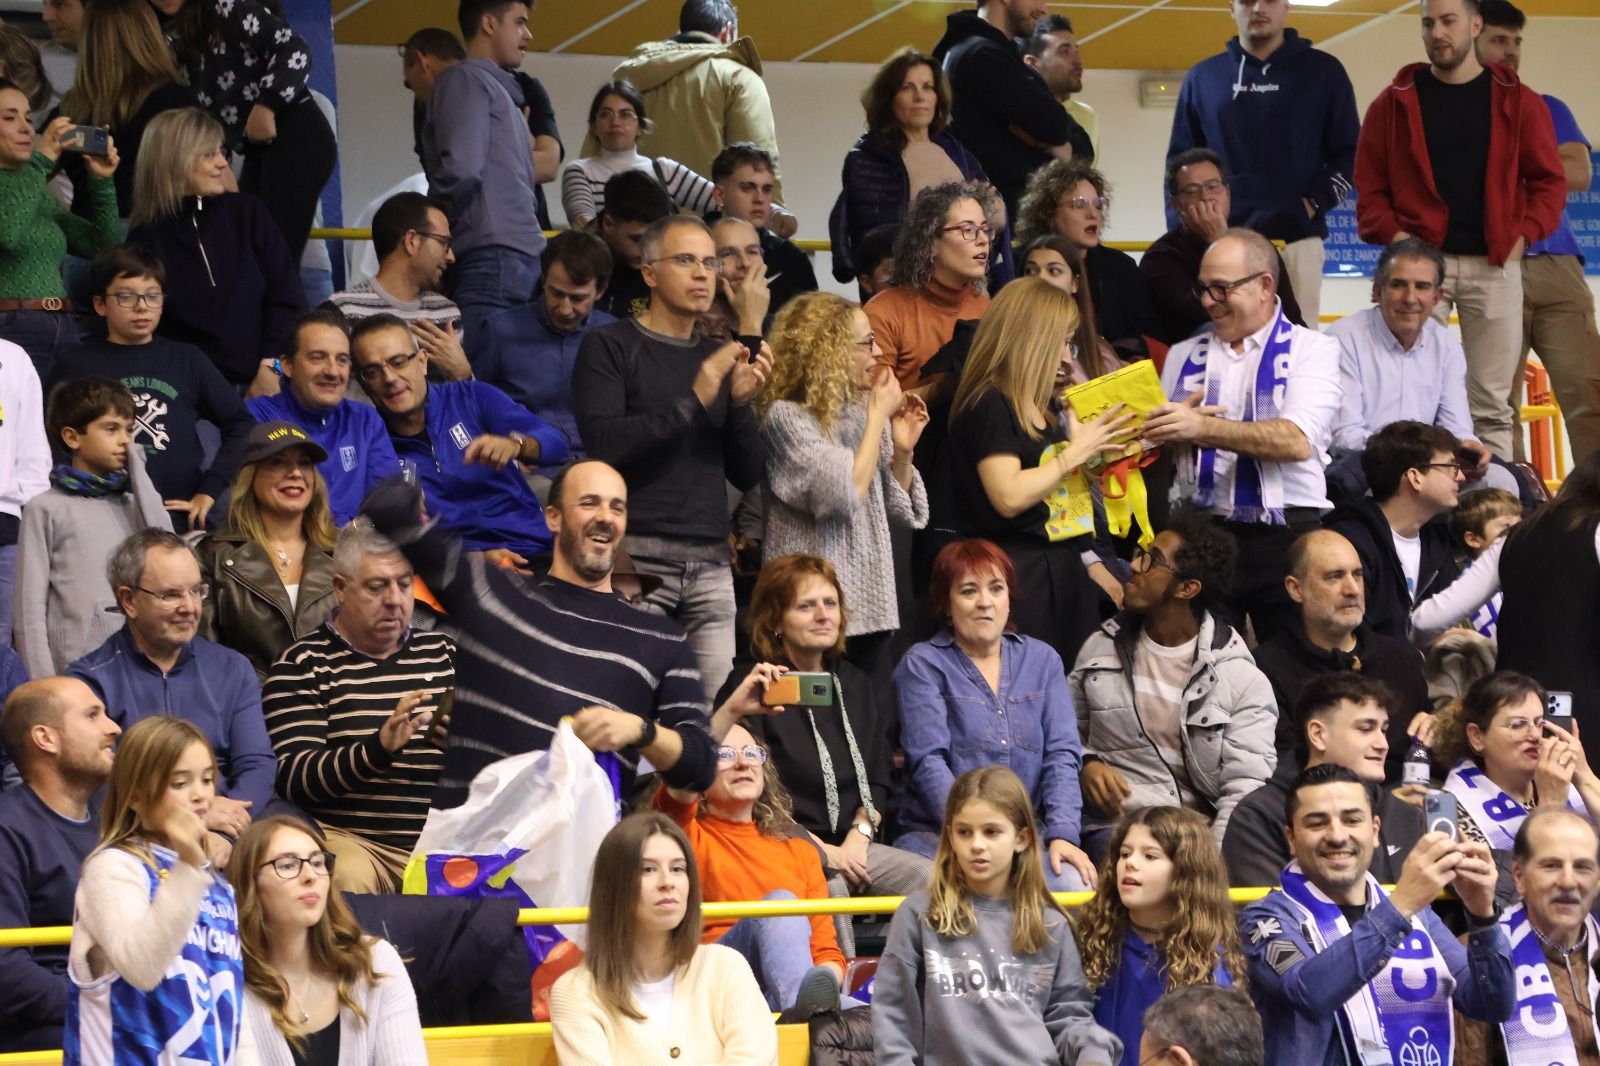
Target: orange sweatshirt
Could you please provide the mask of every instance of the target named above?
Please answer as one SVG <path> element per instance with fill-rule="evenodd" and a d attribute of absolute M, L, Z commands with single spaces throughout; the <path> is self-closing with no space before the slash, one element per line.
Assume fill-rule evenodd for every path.
<path fill-rule="evenodd" d="M 921 368 L 952 338 L 957 321 L 981 318 L 989 305 L 989 297 L 966 286 L 954 290 L 930 280 L 927 289 L 919 290 L 905 285 L 884 290 L 869 300 L 864 309 L 884 357 L 904 389 L 919 386 Z"/>
<path fill-rule="evenodd" d="M 753 822 L 733 822 L 708 814 L 696 817 L 696 804 L 678 802 L 663 788 L 657 792 L 653 806 L 680 824 L 695 850 L 704 901 L 754 901 L 778 889 L 787 889 L 800 898 L 827 898 L 829 893 L 817 849 L 805 839 L 776 839 L 763 835 Z M 838 945 L 832 916 L 811 916 L 811 949 L 813 964 L 834 963 L 843 968 L 846 963 Z M 706 920 L 701 941 L 708 944 L 721 938 L 733 924 L 732 919 Z"/>

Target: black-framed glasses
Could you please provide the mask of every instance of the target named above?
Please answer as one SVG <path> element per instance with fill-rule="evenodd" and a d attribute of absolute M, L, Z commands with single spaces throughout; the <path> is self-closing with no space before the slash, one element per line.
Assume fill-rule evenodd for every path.
<path fill-rule="evenodd" d="M 192 598 L 198 602 L 204 602 L 208 597 L 211 591 L 211 585 L 207 583 L 202 583 L 189 589 L 181 590 L 154 591 L 137 585 L 135 590 L 149 596 L 164 607 L 171 608 L 175 607 L 188 598 Z"/>
<path fill-rule="evenodd" d="M 121 309 L 133 309 L 141 304 L 152 309 L 159 309 L 163 306 L 165 294 L 159 291 L 146 293 L 120 292 L 109 294 L 109 298 Z"/>
<path fill-rule="evenodd" d="M 453 240 L 451 236 L 438 234 L 428 231 L 420 230 L 411 231 L 421 238 L 438 241 L 443 247 L 447 251 L 451 249 Z"/>
<path fill-rule="evenodd" d="M 994 233 L 994 227 L 987 223 L 976 223 L 969 221 L 964 221 L 960 223 L 942 227 L 941 233 L 958 232 L 963 240 L 970 243 L 975 242 L 980 234 L 987 240 L 991 239 Z"/>
<path fill-rule="evenodd" d="M 298 878 L 304 866 L 309 866 L 313 872 L 320 877 L 330 877 L 335 865 L 335 856 L 329 852 L 318 851 L 309 856 L 282 855 L 262 864 L 259 868 L 271 867 L 280 879 L 287 881 Z"/>
<path fill-rule="evenodd" d="M 1175 194 L 1177 199 L 1190 200 L 1205 197 L 1214 197 L 1229 186 L 1224 180 L 1214 179 L 1201 183 L 1193 183 L 1179 187 Z"/>
<path fill-rule="evenodd" d="M 722 261 L 719 257 L 702 258 L 691 253 L 684 252 L 673 256 L 657 258 L 649 261 L 652 265 L 664 262 L 670 262 L 685 270 L 693 270 L 697 265 L 716 275 L 722 272 Z"/>
<path fill-rule="evenodd" d="M 1420 469 L 1442 469 L 1450 472 L 1453 478 L 1462 476 L 1462 464 L 1456 460 L 1450 462 L 1442 462 L 1421 464 Z"/>
<path fill-rule="evenodd" d="M 740 748 L 725 745 L 718 747 L 715 751 L 716 757 L 719 764 L 731 764 L 741 755 L 746 762 L 756 765 L 764 765 L 769 757 L 766 749 L 751 745 Z"/>
<path fill-rule="evenodd" d="M 381 361 L 361 367 L 358 372 L 359 379 L 366 384 L 375 384 L 382 380 L 386 372 L 399 374 L 420 355 L 420 350 L 414 349 L 408 353 L 395 355 Z"/>
<path fill-rule="evenodd" d="M 1175 565 L 1164 558 L 1158 550 L 1153 552 L 1142 548 L 1136 548 L 1131 561 L 1131 568 L 1136 572 L 1143 573 L 1155 568 L 1167 569 L 1177 577 L 1182 578 L 1182 573 Z"/>
<path fill-rule="evenodd" d="M 1198 298 L 1210 297 L 1213 302 L 1220 303 L 1224 301 L 1231 292 L 1252 281 L 1266 276 L 1266 272 L 1256 272 L 1233 281 L 1208 283 L 1197 281 L 1192 289 Z"/>

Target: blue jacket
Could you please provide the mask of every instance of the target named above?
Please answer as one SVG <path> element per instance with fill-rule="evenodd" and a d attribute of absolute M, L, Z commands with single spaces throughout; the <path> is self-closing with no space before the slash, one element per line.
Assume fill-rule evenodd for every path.
<path fill-rule="evenodd" d="M 557 465 L 568 455 L 568 442 L 560 431 L 516 404 L 504 392 L 482 381 L 428 383 L 424 409 L 426 424 L 424 433 L 415 437 L 391 436 L 395 451 L 424 492 L 426 510 L 445 527 L 461 536 L 463 549 L 473 552 L 506 547 L 525 555 L 548 553 L 551 538 L 541 506 L 515 462 L 498 471 L 490 463 L 465 463 L 464 455 L 471 442 L 484 434 L 505 435 L 514 431 L 539 442 L 541 464 Z"/>
<path fill-rule="evenodd" d="M 1124 1047 L 1120 1066 L 1139 1066 L 1139 1052 L 1144 1012 L 1168 990 L 1168 981 L 1163 972 L 1164 961 L 1159 949 L 1147 943 L 1130 928 L 1125 933 L 1120 963 L 1107 983 L 1097 990 L 1094 1010 L 1095 1022 L 1119 1036 Z M 1220 959 L 1214 971 L 1215 984 L 1230 988 L 1234 982 Z"/>
<path fill-rule="evenodd" d="M 1249 991 L 1262 1017 L 1267 1062 L 1314 1066 L 1340 1066 L 1357 1061 L 1343 1046 L 1337 1020 L 1339 1009 L 1365 984 L 1375 979 L 1411 933 L 1412 927 L 1387 897 L 1352 926 L 1350 934 L 1317 953 L 1302 927 L 1302 912 L 1278 889 L 1240 911 L 1240 929 L 1249 966 Z M 1465 949 L 1430 909 L 1419 914 L 1430 937 L 1443 956 L 1455 982 L 1453 1004 L 1463 1015 L 1495 1023 L 1509 1018 L 1515 1008 L 1515 986 L 1509 943 L 1498 924 L 1472 932 Z M 1282 972 L 1267 960 L 1272 955 Z"/>
<path fill-rule="evenodd" d="M 1208 147 L 1222 156 L 1231 189 L 1231 224 L 1254 229 L 1271 239 L 1290 241 L 1312 236 L 1327 237 L 1326 214 L 1351 194 L 1360 121 L 1352 85 L 1340 62 L 1288 28 L 1283 44 L 1263 63 L 1244 50 L 1235 36 L 1224 52 L 1197 63 L 1188 73 L 1180 91 L 1167 157 L 1194 147 Z M 1316 214 L 1308 217 L 1301 198 L 1314 203 Z M 1177 214 L 1168 207 L 1169 228 L 1178 226 Z"/>
<path fill-rule="evenodd" d="M 99 647 L 68 666 L 66 674 L 84 681 L 106 706 L 108 715 L 125 730 L 146 716 L 165 714 L 184 718 L 200 728 L 215 751 L 219 771 L 218 794 L 251 803 L 253 816 L 259 817 L 272 797 L 277 763 L 266 729 L 257 678 L 249 660 L 239 653 L 200 637 L 192 638 L 169 673 L 163 674 L 135 645 L 126 624 Z"/>
<path fill-rule="evenodd" d="M 494 312 L 480 328 L 474 372 L 477 378 L 504 391 L 511 399 L 565 434 L 571 459 L 585 456 L 572 405 L 571 378 L 579 347 L 589 331 L 615 322 L 615 317 L 595 307 L 581 328 L 569 334 L 558 333 L 550 324 L 541 295 L 531 303 Z M 555 463 L 542 456 L 538 467 L 543 472 L 554 468 Z"/>
<path fill-rule="evenodd" d="M 947 627 L 930 640 L 914 645 L 894 670 L 893 679 L 900 706 L 902 742 L 910 764 L 911 782 L 901 809 L 901 832 L 939 832 L 950 788 L 959 775 L 974 768 L 996 764 L 1008 767 L 1018 775 L 1040 814 L 1044 842 L 1061 839 L 1077 845 L 1080 835 L 1081 798 L 1079 788 L 1081 749 L 1075 713 L 1061 657 L 1046 643 L 1011 632 L 1002 637 L 1000 692 L 994 693 Z"/>
<path fill-rule="evenodd" d="M 344 400 L 326 413 L 313 412 L 301 405 L 286 386 L 277 396 L 252 398 L 246 401 L 246 407 L 257 422 L 288 421 L 302 429 L 328 453 L 329 458 L 318 466 L 327 487 L 330 507 L 337 525 L 342 526 L 358 513 L 363 499 L 381 481 L 400 472 L 401 468 L 381 417 L 373 407 Z"/>

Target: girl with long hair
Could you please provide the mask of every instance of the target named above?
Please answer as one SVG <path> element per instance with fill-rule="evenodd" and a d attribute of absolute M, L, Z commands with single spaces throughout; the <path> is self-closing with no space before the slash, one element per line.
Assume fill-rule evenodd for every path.
<path fill-rule="evenodd" d="M 68 1006 L 63 1058 L 66 1066 L 110 1066 L 126 1048 L 159 1048 L 183 1062 L 221 1066 L 256 1062 L 250 1031 L 241 1027 L 244 976 L 234 892 L 212 867 L 206 848 L 205 816 L 216 793 L 217 765 L 205 735 L 191 722 L 167 715 L 141 719 L 122 734 L 101 810 L 101 843 L 85 861 L 75 900 L 75 916 L 68 962 Z"/>
<path fill-rule="evenodd" d="M 1010 1066 L 1014 1063 L 1110 1066 L 1119 1060 L 1121 1041 L 1092 1018 L 1092 999 L 1070 923 L 1043 880 L 1038 829 L 1029 795 L 1014 772 L 993 765 L 964 773 L 951 787 L 938 847 L 931 890 L 910 895 L 895 913 L 875 981 L 873 1020 L 879 1066 L 950 1063 L 966 1066 Z"/>
<path fill-rule="evenodd" d="M 213 589 L 203 608 L 199 635 L 230 646 L 250 659 L 260 679 L 283 651 L 321 626 L 335 606 L 332 553 L 337 535 L 324 482 L 318 468 L 327 453 L 299 429 L 284 421 L 255 426 L 246 440 L 244 461 L 234 479 L 226 523 L 195 546 L 204 577 Z"/>
<path fill-rule="evenodd" d="M 263 1066 L 426 1066 L 428 1061 L 414 992 L 400 955 L 386 940 L 366 936 L 340 894 L 331 889 L 332 856 L 305 821 L 276 815 L 253 823 L 237 840 L 228 872 L 237 898 L 245 984 L 244 1016 Z"/>
<path fill-rule="evenodd" d="M 777 1037 L 768 1006 L 744 956 L 719 944 L 701 944 L 701 890 L 694 848 L 676 822 L 659 812 L 639 812 L 623 819 L 602 839 L 593 867 L 583 965 L 559 978 L 551 991 L 551 1019 L 557 1054 L 563 1066 L 611 1066 L 614 1062 L 654 1066 L 709 1062 L 735 1066 L 777 1066 Z"/>
<path fill-rule="evenodd" d="M 1095 1020 L 1119 1036 L 1124 1044 L 1121 1066 L 1136 1066 L 1144 1012 L 1168 990 L 1198 984 L 1229 986 L 1245 981 L 1245 965 L 1222 857 L 1208 822 L 1194 811 L 1174 806 L 1156 806 L 1128 812 L 1115 825 L 1094 896 L 1074 918 L 1087 982 L 1096 995 Z"/>

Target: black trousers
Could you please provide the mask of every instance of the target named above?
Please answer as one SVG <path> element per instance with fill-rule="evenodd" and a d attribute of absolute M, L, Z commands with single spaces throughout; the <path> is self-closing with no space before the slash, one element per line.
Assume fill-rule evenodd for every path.
<path fill-rule="evenodd" d="M 337 157 L 337 142 L 331 126 L 314 100 L 309 96 L 277 113 L 277 136 L 270 144 L 246 144 L 240 187 L 261 199 L 284 235 L 297 270 L 309 236 L 321 192 L 332 175 Z"/>

